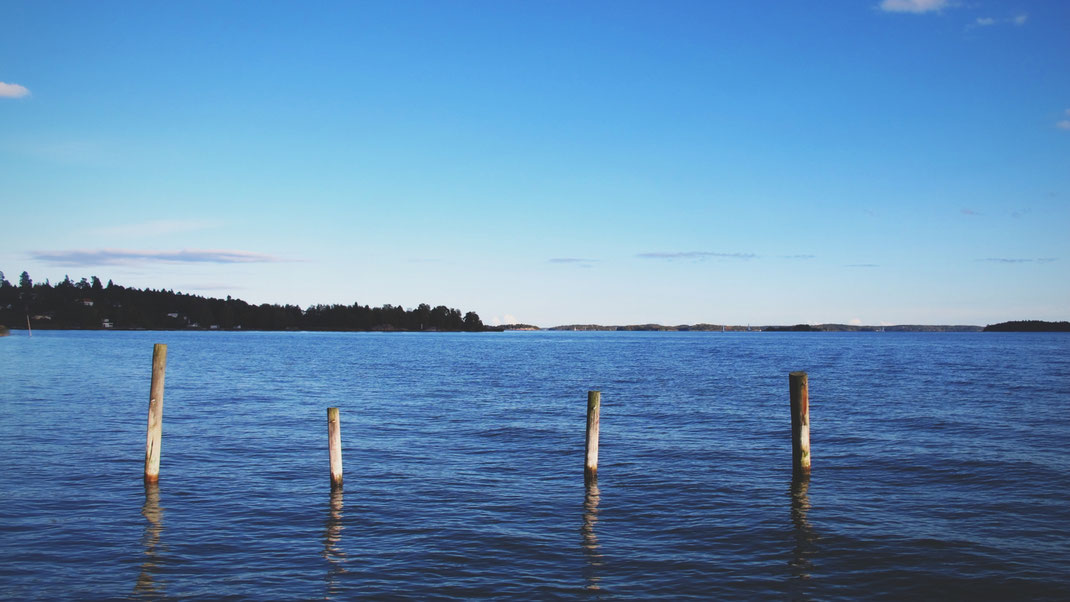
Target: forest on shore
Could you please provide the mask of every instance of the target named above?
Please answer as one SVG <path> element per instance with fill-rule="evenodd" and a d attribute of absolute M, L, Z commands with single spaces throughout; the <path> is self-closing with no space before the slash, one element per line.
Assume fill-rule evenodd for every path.
<path fill-rule="evenodd" d="M 1070 332 L 1070 322 L 1065 321 L 1055 322 L 1035 320 L 1025 320 L 1021 321 L 1012 321 L 989 325 L 984 328 L 984 332 Z"/>
<path fill-rule="evenodd" d="M 459 309 L 421 304 L 413 309 L 388 304 L 381 307 L 353 304 L 312 305 L 304 309 L 296 305 L 252 304 L 228 296 L 223 300 L 167 290 L 139 289 L 115 284 L 109 280 L 105 285 L 95 276 L 75 282 L 68 277 L 54 285 L 49 282 L 35 284 L 27 272 L 22 273 L 17 284 L 10 283 L 0 271 L 0 323 L 10 328 L 25 328 L 28 320 L 33 329 L 200 330 L 407 331 L 473 331 L 498 330 L 486 327 L 475 312 L 463 313 Z"/>

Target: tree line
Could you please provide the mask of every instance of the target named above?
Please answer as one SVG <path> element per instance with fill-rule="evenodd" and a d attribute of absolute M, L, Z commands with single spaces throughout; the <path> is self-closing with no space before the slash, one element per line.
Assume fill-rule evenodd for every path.
<path fill-rule="evenodd" d="M 25 270 L 15 285 L 0 272 L 0 323 L 13 328 L 24 328 L 28 320 L 34 329 L 120 329 L 175 330 L 179 329 L 244 330 L 395 331 L 489 331 L 475 312 L 462 313 L 458 309 L 422 304 L 413 309 L 387 304 L 380 307 L 355 304 L 312 305 L 304 309 L 296 305 L 261 304 L 255 305 L 228 296 L 224 299 L 210 298 L 168 290 L 138 289 L 114 284 L 110 279 L 105 285 L 95 276 L 75 282 L 68 277 L 53 286 L 47 279 L 43 284 L 34 282 Z"/>
<path fill-rule="evenodd" d="M 988 325 L 984 329 L 985 332 L 1070 332 L 1070 322 L 1064 321 L 1058 322 L 1034 320 L 1023 320 L 1019 321 L 1011 321 Z"/>

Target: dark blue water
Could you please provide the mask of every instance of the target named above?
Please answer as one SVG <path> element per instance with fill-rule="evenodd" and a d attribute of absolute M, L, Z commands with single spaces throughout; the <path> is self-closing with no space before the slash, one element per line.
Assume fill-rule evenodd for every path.
<path fill-rule="evenodd" d="M 747 333 L 526 333 L 436 334 L 39 332 L 0 339 L 0 595 L 7 599 L 217 597 L 292 599 L 392 596 L 398 598 L 765 598 L 832 599 L 928 597 L 1070 598 L 1070 336 L 1055 334 Z M 145 490 L 141 482 L 153 342 L 169 344 L 159 489 Z M 787 374 L 795 369 L 810 373 L 813 475 L 809 483 L 792 484 Z M 597 487 L 585 490 L 582 471 L 587 390 L 602 390 L 600 470 Z M 346 476 L 344 492 L 331 495 L 325 409 L 340 406 Z"/>

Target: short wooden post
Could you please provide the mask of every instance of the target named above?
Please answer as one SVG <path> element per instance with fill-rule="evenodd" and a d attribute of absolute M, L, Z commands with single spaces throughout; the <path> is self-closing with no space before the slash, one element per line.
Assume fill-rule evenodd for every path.
<path fill-rule="evenodd" d="M 341 446 L 339 412 L 337 407 L 328 408 L 328 428 L 331 482 L 332 490 L 342 488 L 343 480 L 342 449 Z"/>
<path fill-rule="evenodd" d="M 587 412 L 585 468 L 585 483 L 593 483 L 597 481 L 599 433 L 600 407 L 600 391 L 588 391 Z"/>
<path fill-rule="evenodd" d="M 167 345 L 156 343 L 153 350 L 152 375 L 151 380 L 144 473 L 145 484 L 158 483 L 160 463 L 164 386 L 167 350 Z"/>
<path fill-rule="evenodd" d="M 789 373 L 790 403 L 791 409 L 793 477 L 808 477 L 811 470 L 810 441 L 810 425 L 808 395 L 808 373 L 801 371 Z"/>

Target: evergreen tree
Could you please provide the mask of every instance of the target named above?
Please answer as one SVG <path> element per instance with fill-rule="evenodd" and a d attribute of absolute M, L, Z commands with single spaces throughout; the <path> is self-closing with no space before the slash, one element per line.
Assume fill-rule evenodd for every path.
<path fill-rule="evenodd" d="M 468 312 L 464 317 L 464 329 L 467 331 L 480 331 L 484 330 L 484 325 L 478 315 L 474 312 Z"/>

